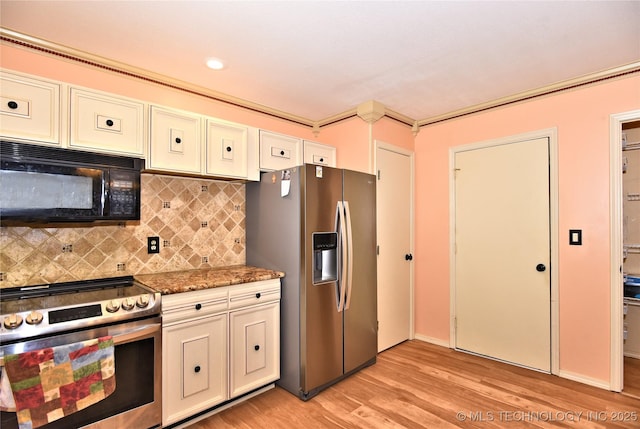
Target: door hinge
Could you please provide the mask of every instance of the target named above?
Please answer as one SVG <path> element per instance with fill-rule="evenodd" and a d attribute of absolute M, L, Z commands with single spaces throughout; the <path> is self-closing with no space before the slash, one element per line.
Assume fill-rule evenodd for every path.
<path fill-rule="evenodd" d="M 381 171 L 379 170 L 377 170 L 377 180 L 381 180 Z"/>
<path fill-rule="evenodd" d="M 379 255 L 380 253 L 380 247 L 378 244 L 376 247 L 376 254 Z"/>

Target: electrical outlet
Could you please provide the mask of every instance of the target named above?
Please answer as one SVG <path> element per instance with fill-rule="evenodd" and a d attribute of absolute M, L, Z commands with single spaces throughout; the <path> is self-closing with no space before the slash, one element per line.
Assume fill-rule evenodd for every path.
<path fill-rule="evenodd" d="M 160 251 L 160 244 L 159 237 L 157 236 L 147 237 L 147 249 L 149 254 L 153 254 L 161 252 Z"/>

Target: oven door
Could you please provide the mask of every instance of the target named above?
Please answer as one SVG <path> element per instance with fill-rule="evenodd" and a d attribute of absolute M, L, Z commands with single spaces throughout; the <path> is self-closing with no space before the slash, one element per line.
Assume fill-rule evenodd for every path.
<path fill-rule="evenodd" d="M 95 429 L 118 428 L 134 428 L 147 429 L 161 426 L 161 317 L 152 318 L 43 338 L 26 342 L 21 342 L 0 346 L 1 356 L 77 342 L 109 335 L 113 337 L 115 349 L 115 361 L 116 389 L 112 394 L 100 402 L 41 427 L 47 429 L 89 428 Z M 2 412 L 0 427 L 7 429 L 18 428 L 16 413 Z"/>

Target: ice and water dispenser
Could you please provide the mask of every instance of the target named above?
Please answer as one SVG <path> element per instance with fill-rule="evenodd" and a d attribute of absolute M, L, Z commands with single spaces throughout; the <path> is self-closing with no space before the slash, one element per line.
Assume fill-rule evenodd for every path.
<path fill-rule="evenodd" d="M 337 281 L 338 265 L 338 251 L 337 246 L 338 238 L 336 232 L 317 232 L 312 234 L 313 253 L 313 284 L 318 284 Z"/>

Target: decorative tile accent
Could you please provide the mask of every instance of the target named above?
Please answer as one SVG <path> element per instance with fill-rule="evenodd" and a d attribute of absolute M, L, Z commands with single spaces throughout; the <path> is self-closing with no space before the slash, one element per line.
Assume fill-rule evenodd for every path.
<path fill-rule="evenodd" d="M 141 221 L 117 225 L 81 227 L 0 227 L 0 288 L 107 277 L 185 270 L 198 268 L 245 264 L 245 184 L 221 181 L 143 174 L 141 189 Z M 147 236 L 159 236 L 163 246 L 158 254 L 147 254 L 146 241 Z"/>

